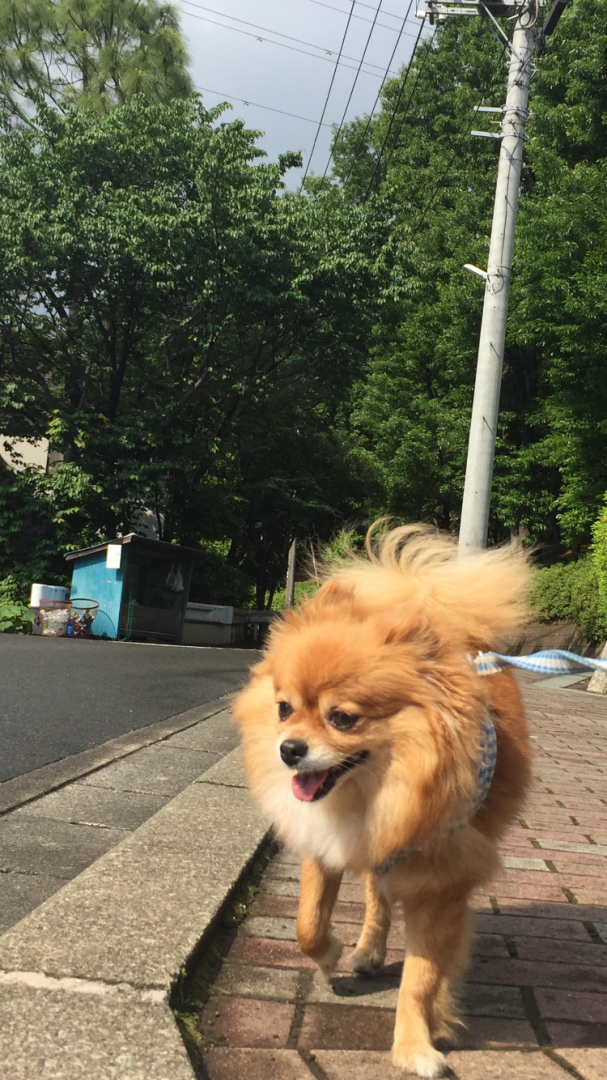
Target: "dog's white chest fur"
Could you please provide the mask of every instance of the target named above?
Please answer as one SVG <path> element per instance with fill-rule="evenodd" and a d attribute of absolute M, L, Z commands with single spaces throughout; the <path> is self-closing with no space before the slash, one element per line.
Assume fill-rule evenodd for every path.
<path fill-rule="evenodd" d="M 272 821 L 280 837 L 287 843 L 289 848 L 302 856 L 312 857 L 331 869 L 342 870 L 353 861 L 360 848 L 364 830 L 364 811 L 350 813 L 342 818 L 332 811 L 330 795 L 326 800 L 308 803 L 297 800 L 292 794 L 290 783 L 281 782 L 267 787 L 262 796 L 263 808 Z"/>

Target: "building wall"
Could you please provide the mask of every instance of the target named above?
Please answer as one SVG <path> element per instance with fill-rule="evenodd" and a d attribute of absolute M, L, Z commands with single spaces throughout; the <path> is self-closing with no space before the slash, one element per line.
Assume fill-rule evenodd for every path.
<path fill-rule="evenodd" d="M 0 457 L 12 468 L 16 471 L 21 471 L 28 466 L 37 468 L 46 473 L 49 462 L 49 444 L 47 439 L 42 439 L 33 443 L 18 439 L 0 436 Z"/>
<path fill-rule="evenodd" d="M 122 548 L 121 568 L 111 569 L 106 566 L 106 550 L 79 557 L 72 562 L 73 572 L 71 590 L 71 597 L 94 599 L 99 603 L 98 613 L 91 627 L 91 633 L 96 636 L 114 639 L 118 637 L 123 586 L 128 557 L 128 553 Z"/>

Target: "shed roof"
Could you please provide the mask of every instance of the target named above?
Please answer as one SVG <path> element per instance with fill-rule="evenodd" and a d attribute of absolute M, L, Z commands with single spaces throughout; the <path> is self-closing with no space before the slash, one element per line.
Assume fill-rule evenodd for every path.
<path fill-rule="evenodd" d="M 190 562 L 201 561 L 207 557 L 208 553 L 202 550 L 165 542 L 141 536 L 135 533 L 131 533 L 125 536 L 120 537 L 95 545 L 66 553 L 64 559 L 71 561 L 92 553 L 105 551 L 109 544 L 130 545 L 137 549 L 148 550 L 150 554 L 163 555 L 170 558 L 174 561 Z"/>

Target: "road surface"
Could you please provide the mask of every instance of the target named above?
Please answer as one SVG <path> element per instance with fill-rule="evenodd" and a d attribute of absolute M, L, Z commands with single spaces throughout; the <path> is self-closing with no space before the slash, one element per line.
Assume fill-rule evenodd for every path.
<path fill-rule="evenodd" d="M 245 682 L 249 668 L 260 658 L 256 650 L 183 647 L 0 634 L 0 783 L 7 780 L 210 701 L 236 690 Z"/>

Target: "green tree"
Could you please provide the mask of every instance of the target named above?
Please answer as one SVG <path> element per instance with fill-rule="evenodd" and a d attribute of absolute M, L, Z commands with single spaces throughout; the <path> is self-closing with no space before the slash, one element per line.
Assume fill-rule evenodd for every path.
<path fill-rule="evenodd" d="M 607 486 L 607 388 L 604 376 L 604 359 L 607 346 L 607 190 L 605 186 L 605 162 L 607 158 L 607 92 L 604 81 L 607 64 L 607 3 L 576 0 L 564 13 L 549 51 L 542 60 L 533 99 L 533 120 L 530 128 L 529 159 L 534 181 L 532 189 L 522 202 L 509 338 L 511 349 L 535 353 L 538 390 L 536 404 L 529 418 L 537 436 L 521 454 L 530 467 L 551 468 L 559 473 L 554 508 L 565 541 L 571 544 L 587 543 Z"/>
<path fill-rule="evenodd" d="M 172 5 L 152 0 L 5 0 L 0 9 L 0 105 L 6 114 L 21 121 L 32 122 L 32 99 L 45 99 L 63 111 L 72 106 L 104 111 L 128 101 L 136 94 L 143 94 L 151 100 L 162 101 L 186 96 L 192 89 L 187 69 L 188 56 L 180 31 L 176 10 Z"/>
<path fill-rule="evenodd" d="M 242 568 L 255 583 L 257 607 L 272 606 L 272 598 L 284 578 L 288 549 L 294 536 L 301 540 L 326 539 L 351 515 L 361 498 L 360 486 L 351 472 L 343 446 L 335 432 L 336 418 L 340 409 L 339 394 L 344 391 L 327 370 L 314 380 L 302 379 L 277 387 L 261 407 L 244 415 L 232 438 L 234 476 L 230 487 L 233 521 L 228 561 Z"/>
<path fill-rule="evenodd" d="M 429 518 L 445 529 L 457 524 L 461 498 L 482 298 L 480 286 L 463 271 L 464 262 L 484 262 L 491 219 L 496 156 L 493 143 L 468 137 L 474 110 L 500 74 L 500 51 L 479 20 L 449 20 L 419 51 L 404 90 L 400 80 L 391 80 L 384 90 L 381 112 L 373 119 L 363 118 L 346 127 L 337 141 L 335 173 L 355 204 L 373 202 L 377 189 L 392 206 L 394 239 L 398 254 L 392 280 L 395 303 L 385 310 L 375 329 L 367 377 L 358 387 L 349 422 L 353 455 L 375 478 L 368 512 L 389 511 L 407 519 Z"/>
<path fill-rule="evenodd" d="M 464 262 L 486 264 L 496 170 L 496 146 L 490 140 L 470 138 L 476 104 L 500 104 L 505 78 L 504 56 L 481 20 L 449 19 L 419 51 L 403 93 L 400 81 L 387 83 L 379 115 L 347 125 L 337 141 L 335 174 L 355 205 L 371 201 L 376 190 L 392 202 L 398 257 L 394 281 L 399 302 L 376 326 L 368 376 L 359 388 L 350 423 L 353 451 L 373 471 L 380 488 L 378 510 L 385 507 L 408 518 L 423 517 L 457 529 L 482 303 L 482 287 L 462 271 Z M 530 141 L 526 144 L 492 499 L 491 537 L 498 541 L 514 530 L 537 539 L 586 541 L 607 483 L 607 399 L 602 369 L 606 334 L 604 261 L 607 196 L 604 182 L 606 105 L 604 72 L 607 59 L 607 3 L 575 0 L 563 16 L 532 85 Z"/>
<path fill-rule="evenodd" d="M 323 401 L 338 399 L 361 372 L 369 334 L 390 255 L 384 218 L 355 209 L 332 191 L 314 200 L 284 193 L 283 174 L 299 158 L 287 155 L 276 165 L 257 163 L 256 135 L 240 122 L 218 123 L 222 109 L 207 112 L 195 98 L 156 105 L 141 98 L 107 114 L 39 108 L 35 129 L 8 129 L 0 140 L 0 430 L 7 436 L 48 439 L 63 461 L 46 479 L 48 501 L 63 544 L 77 546 L 136 527 L 142 507 L 155 510 L 165 539 L 200 540 L 240 536 L 250 520 L 270 520 L 270 501 L 259 478 L 263 454 L 275 464 L 293 436 L 290 413 L 305 399 L 312 411 Z M 310 473 L 310 451 L 303 436 L 290 458 L 288 485 L 297 487 L 297 470 Z M 267 444 L 278 415 L 284 439 Z M 258 564 L 271 589 L 271 572 Z M 319 422 L 313 422 L 310 437 L 318 436 Z"/>

